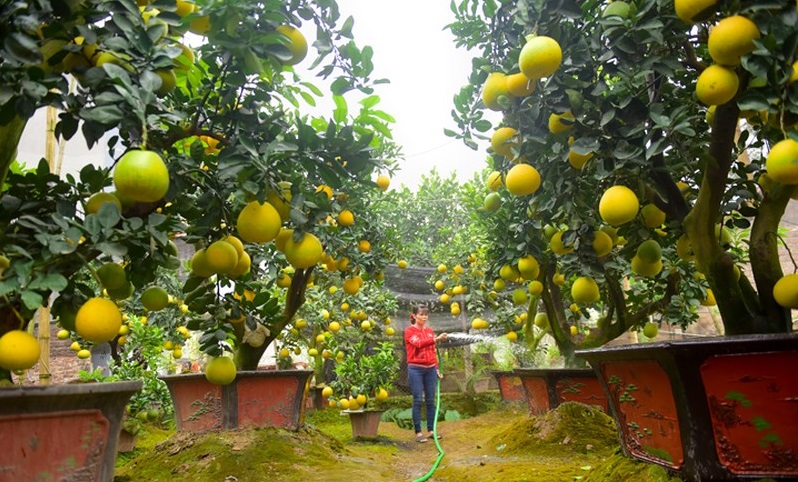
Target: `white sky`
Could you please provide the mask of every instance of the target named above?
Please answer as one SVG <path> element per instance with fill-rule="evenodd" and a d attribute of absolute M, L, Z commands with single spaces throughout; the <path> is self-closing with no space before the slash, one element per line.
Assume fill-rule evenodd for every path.
<path fill-rule="evenodd" d="M 455 124 L 451 117 L 454 96 L 467 81 L 473 53 L 456 49 L 451 31 L 442 29 L 455 19 L 447 0 L 338 0 L 342 21 L 351 14 L 355 19 L 353 34 L 359 47 L 370 45 L 373 49 L 374 78 L 388 78 L 392 83 L 378 85 L 375 93 L 382 99 L 377 107 L 391 114 L 396 120 L 392 130 L 396 142 L 402 147 L 405 158 L 392 180 L 392 186 L 403 184 L 414 190 L 422 175 L 435 167 L 444 179 L 454 172 L 459 182 L 467 181 L 485 166 L 487 141 L 481 142 L 479 151 L 472 151 L 459 140 L 444 136 L 443 128 L 455 129 Z"/>

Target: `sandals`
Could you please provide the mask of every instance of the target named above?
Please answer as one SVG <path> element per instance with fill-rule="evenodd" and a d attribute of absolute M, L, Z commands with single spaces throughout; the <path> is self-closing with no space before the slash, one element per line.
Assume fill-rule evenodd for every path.
<path fill-rule="evenodd" d="M 442 435 L 438 434 L 439 435 L 432 434 L 434 433 L 430 433 L 426 436 L 430 439 L 438 439 L 438 440 L 442 439 Z"/>
<path fill-rule="evenodd" d="M 428 442 L 428 439 L 423 435 L 418 435 L 416 438 L 416 442 L 420 443 L 424 443 Z"/>

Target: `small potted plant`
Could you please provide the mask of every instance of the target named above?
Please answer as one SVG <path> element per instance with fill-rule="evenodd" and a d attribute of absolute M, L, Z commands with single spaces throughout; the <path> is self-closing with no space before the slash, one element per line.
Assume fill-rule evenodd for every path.
<path fill-rule="evenodd" d="M 344 409 L 344 413 L 349 415 L 352 426 L 353 438 L 376 438 L 380 419 L 383 411 L 374 407 L 374 401 L 379 402 L 388 398 L 388 394 L 398 373 L 399 361 L 391 342 L 381 342 L 373 346 L 368 345 L 366 340 L 362 339 L 355 344 L 343 360 L 339 361 L 335 370 L 337 377 L 323 393 L 330 399 L 330 404 Z"/>

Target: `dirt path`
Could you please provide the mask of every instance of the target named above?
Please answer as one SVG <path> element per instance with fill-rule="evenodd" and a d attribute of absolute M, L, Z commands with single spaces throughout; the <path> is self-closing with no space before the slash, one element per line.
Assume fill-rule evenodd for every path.
<path fill-rule="evenodd" d="M 332 410 L 310 416 L 306 427 L 297 433 L 270 429 L 215 433 L 200 436 L 179 434 L 149 442 L 146 436 L 131 459 L 118 465 L 116 482 L 148 481 L 235 482 L 283 481 L 358 482 L 387 482 L 412 481 L 425 475 L 432 466 L 438 454 L 434 442 L 416 443 L 412 430 L 401 429 L 395 423 L 385 422 L 380 424 L 378 439 L 373 441 L 352 441 L 348 419 Z M 617 436 L 609 418 L 600 411 L 578 404 L 568 404 L 538 419 L 529 417 L 524 410 L 505 409 L 462 420 L 442 422 L 438 425 L 445 457 L 430 481 L 481 481 L 590 482 L 590 474 L 600 471 L 602 465 L 612 464 L 614 473 L 619 473 L 616 466 L 625 464 L 631 469 L 618 476 L 603 475 L 592 480 L 599 482 L 612 482 L 616 480 L 671 481 L 660 469 L 657 476 L 636 477 L 640 470 L 653 467 L 617 459 Z"/>

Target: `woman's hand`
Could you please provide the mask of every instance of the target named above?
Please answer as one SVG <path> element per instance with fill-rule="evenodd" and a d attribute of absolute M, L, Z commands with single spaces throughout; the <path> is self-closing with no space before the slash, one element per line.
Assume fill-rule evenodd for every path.
<path fill-rule="evenodd" d="M 448 337 L 447 333 L 442 333 L 436 337 L 434 341 L 439 342 L 447 339 Z"/>
<path fill-rule="evenodd" d="M 438 370 L 437 373 L 437 375 L 439 379 L 443 379 L 444 377 L 443 373 L 442 372 Z"/>

